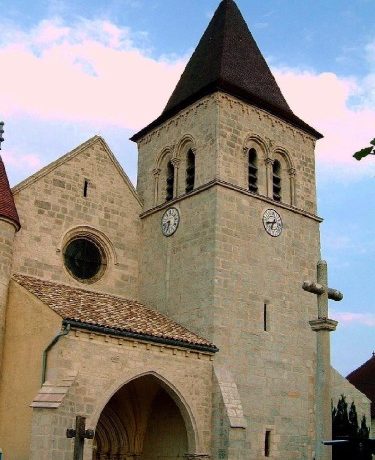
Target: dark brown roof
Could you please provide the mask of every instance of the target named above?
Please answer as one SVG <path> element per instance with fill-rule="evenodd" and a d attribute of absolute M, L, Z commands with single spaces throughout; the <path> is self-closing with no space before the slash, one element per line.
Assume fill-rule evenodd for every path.
<path fill-rule="evenodd" d="M 94 291 L 90 291 L 18 274 L 14 274 L 13 279 L 47 305 L 67 322 L 77 327 L 111 334 L 121 332 L 125 336 L 162 343 L 173 344 L 213 352 L 217 351 L 216 347 L 208 341 L 191 332 L 184 327 L 156 311 L 136 301 Z"/>
<path fill-rule="evenodd" d="M 321 134 L 297 117 L 290 108 L 248 28 L 246 23 L 237 6 L 233 0 L 223 0 L 220 4 L 185 69 L 161 116 L 148 126 L 133 136 L 131 140 L 137 140 L 149 131 L 156 127 L 181 110 L 203 97 L 218 91 L 222 91 L 263 109 L 289 122 L 317 138 L 322 138 Z"/>
<path fill-rule="evenodd" d="M 8 178 L 2 158 L 0 157 L 0 217 L 4 217 L 12 221 L 16 226 L 17 230 L 21 228 L 17 210 L 15 204 L 12 192 L 10 188 Z"/>
<path fill-rule="evenodd" d="M 347 380 L 368 397 L 372 401 L 371 408 L 371 417 L 374 418 L 375 416 L 375 354 L 373 353 L 372 357 L 362 365 L 347 376 Z"/>

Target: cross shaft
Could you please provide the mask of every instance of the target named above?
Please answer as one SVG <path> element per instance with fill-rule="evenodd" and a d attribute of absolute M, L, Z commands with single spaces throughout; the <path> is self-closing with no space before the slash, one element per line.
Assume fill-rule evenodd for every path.
<path fill-rule="evenodd" d="M 66 434 L 67 438 L 74 438 L 74 449 L 73 460 L 82 460 L 83 458 L 84 443 L 85 439 L 94 439 L 94 431 L 89 429 L 87 431 L 85 425 L 86 418 L 81 416 L 76 416 L 75 429 L 67 429 Z"/>
<path fill-rule="evenodd" d="M 331 384 L 330 377 L 331 373 L 330 354 L 330 339 L 329 332 L 336 330 L 337 322 L 328 318 L 328 299 L 339 301 L 343 299 L 343 294 L 339 291 L 328 287 L 327 263 L 322 260 L 317 263 L 317 282 L 305 281 L 302 286 L 303 290 L 317 295 L 318 313 L 318 318 L 309 322 L 312 330 L 316 332 L 317 355 L 316 360 L 316 379 L 315 383 L 316 393 L 316 412 L 315 417 L 316 433 L 315 456 L 316 460 L 332 460 L 332 452 L 330 448 L 323 446 L 322 441 L 326 439 L 331 439 L 332 434 L 331 423 Z"/>

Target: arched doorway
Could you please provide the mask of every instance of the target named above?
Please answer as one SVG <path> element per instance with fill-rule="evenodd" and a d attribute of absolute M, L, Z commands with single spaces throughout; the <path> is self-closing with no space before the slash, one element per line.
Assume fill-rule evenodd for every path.
<path fill-rule="evenodd" d="M 188 435 L 184 419 L 178 406 L 167 390 L 165 385 L 153 375 L 145 375 L 129 382 L 116 392 L 105 406 L 99 418 L 95 433 L 93 453 L 93 460 L 173 460 L 182 459 L 188 451 Z"/>

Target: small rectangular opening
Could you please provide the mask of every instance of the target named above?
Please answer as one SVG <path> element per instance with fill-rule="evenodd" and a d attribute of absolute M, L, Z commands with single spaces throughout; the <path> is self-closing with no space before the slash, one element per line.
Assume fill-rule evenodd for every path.
<path fill-rule="evenodd" d="M 265 457 L 270 457 L 270 449 L 271 435 L 271 431 L 269 430 L 268 429 L 265 433 L 265 446 L 264 450 L 265 454 Z"/>
<path fill-rule="evenodd" d="M 83 196 L 86 198 L 88 195 L 88 191 L 89 181 L 86 179 L 85 178 L 83 192 Z"/>
<path fill-rule="evenodd" d="M 263 319 L 264 327 L 264 331 L 268 331 L 267 316 L 268 315 L 267 308 L 267 304 L 265 303 L 264 302 Z"/>

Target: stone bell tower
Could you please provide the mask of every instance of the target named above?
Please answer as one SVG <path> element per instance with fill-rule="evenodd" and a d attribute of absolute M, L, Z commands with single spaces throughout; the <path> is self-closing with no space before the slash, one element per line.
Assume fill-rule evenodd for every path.
<path fill-rule="evenodd" d="M 292 113 L 234 1 L 222 0 L 160 117 L 133 137 L 139 148 L 138 192 L 143 202 L 142 225 L 143 238 L 140 285 L 141 299 L 215 343 L 219 349 L 214 361 L 216 387 L 213 391 L 213 459 L 254 459 L 266 457 L 293 460 L 312 459 L 314 447 L 314 417 L 316 340 L 308 321 L 316 316 L 315 300 L 301 289 L 302 281 L 313 277 L 320 257 L 319 224 L 321 220 L 316 214 L 315 170 L 314 153 L 315 141 L 323 136 Z"/>
<path fill-rule="evenodd" d="M 3 348 L 3 344 L 5 328 L 5 318 L 8 290 L 8 285 L 10 280 L 13 252 L 13 243 L 15 234 L 20 228 L 20 224 L 19 219 L 3 161 L 0 155 L 0 376 L 1 374 L 1 369 Z M 2 141 L 4 140 L 2 136 L 4 123 L 0 122 L 0 151 Z"/>

